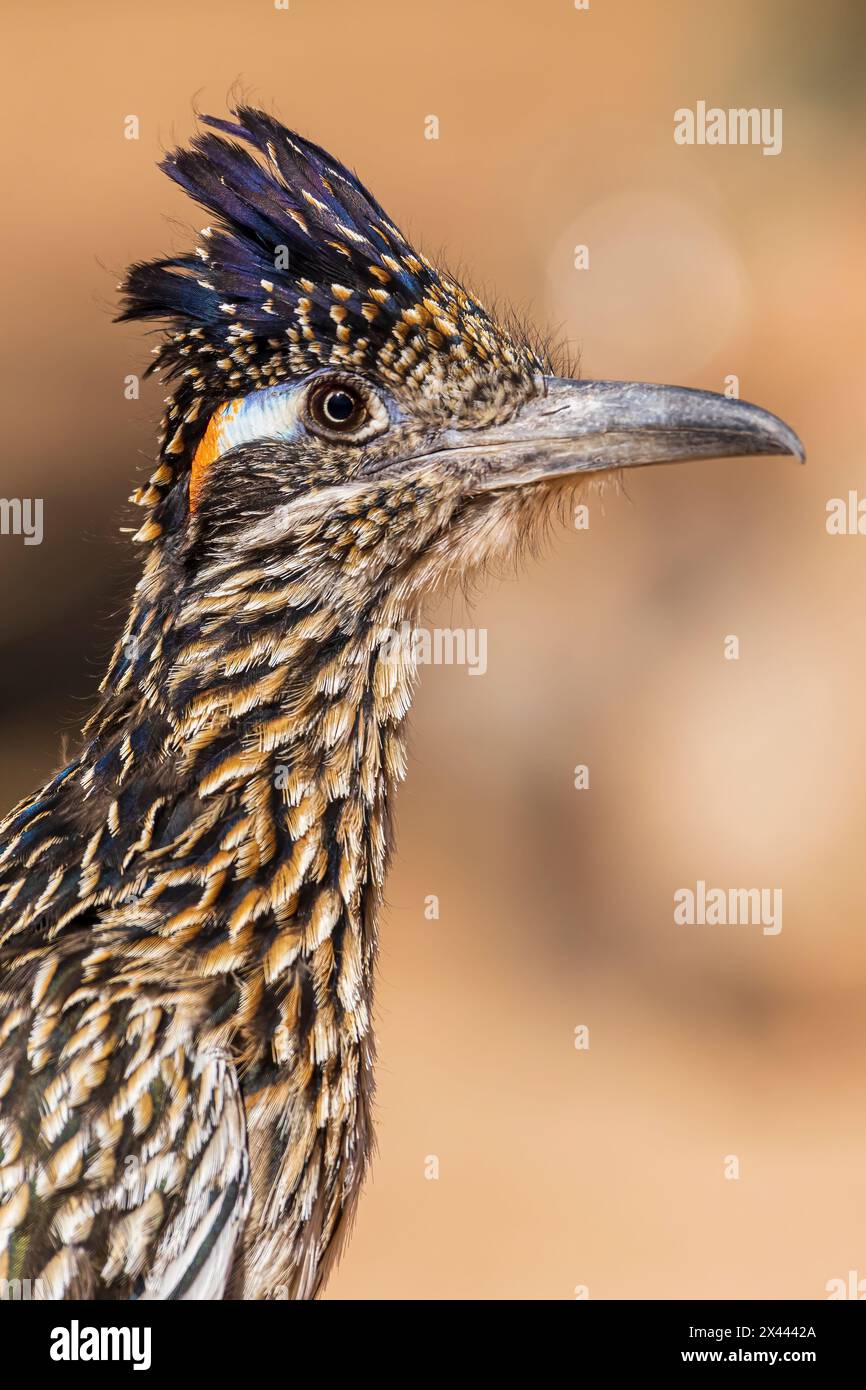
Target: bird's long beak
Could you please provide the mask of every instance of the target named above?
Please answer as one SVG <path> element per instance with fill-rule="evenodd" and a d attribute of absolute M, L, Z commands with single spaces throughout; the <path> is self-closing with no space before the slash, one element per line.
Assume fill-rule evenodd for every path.
<path fill-rule="evenodd" d="M 590 472 L 696 459 L 756 455 L 791 455 L 803 462 L 806 454 L 796 434 L 781 419 L 754 405 L 710 392 L 674 386 L 610 381 L 578 381 L 551 377 L 545 379 L 545 393 L 530 401 L 507 423 L 464 435 L 457 448 L 471 451 L 484 466 L 480 487 L 488 489 Z"/>

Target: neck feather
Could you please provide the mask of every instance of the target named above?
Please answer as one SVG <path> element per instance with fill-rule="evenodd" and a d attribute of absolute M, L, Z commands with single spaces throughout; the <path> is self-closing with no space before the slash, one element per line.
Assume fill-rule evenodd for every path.
<path fill-rule="evenodd" d="M 378 911 L 390 840 L 388 794 L 405 770 L 402 726 L 415 676 L 410 652 L 382 651 L 382 636 L 408 615 L 381 596 L 353 611 L 317 596 L 303 579 L 236 572 L 204 593 L 175 595 L 170 576 L 153 564 L 145 571 L 95 713 L 85 732 L 89 740 L 67 784 L 86 830 L 94 884 L 104 888 L 106 855 L 121 867 L 114 891 L 118 904 L 134 901 L 143 934 L 137 948 L 143 955 L 183 953 L 198 972 L 240 980 L 233 1032 L 242 1065 L 254 1071 L 293 1061 L 311 1031 L 313 1056 L 326 1056 L 338 1034 L 357 1041 L 368 1034 Z"/>

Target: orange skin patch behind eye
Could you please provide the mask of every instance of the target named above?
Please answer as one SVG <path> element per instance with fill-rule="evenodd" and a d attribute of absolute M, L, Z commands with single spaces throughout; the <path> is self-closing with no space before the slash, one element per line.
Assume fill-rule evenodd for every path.
<path fill-rule="evenodd" d="M 189 486 L 189 503 L 190 513 L 194 514 L 198 506 L 207 471 L 223 450 L 221 437 L 223 426 L 235 417 L 242 403 L 242 397 L 225 403 L 216 409 L 209 421 L 204 435 L 199 444 L 192 462 Z"/>

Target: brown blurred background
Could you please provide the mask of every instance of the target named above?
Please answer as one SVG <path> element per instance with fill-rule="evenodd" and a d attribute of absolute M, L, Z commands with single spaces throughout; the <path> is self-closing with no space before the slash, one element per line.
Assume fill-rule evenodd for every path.
<path fill-rule="evenodd" d="M 404 229 L 486 291 L 497 291 L 580 350 L 582 374 L 669 381 L 720 390 L 733 373 L 743 395 L 786 417 L 807 443 L 809 467 L 769 458 L 644 470 L 590 503 L 589 530 L 558 529 L 548 553 L 516 580 L 486 581 L 471 609 L 460 595 L 431 610 L 430 623 L 487 628 L 488 674 L 428 667 L 413 713 L 411 777 L 398 798 L 399 843 L 384 921 L 379 995 L 379 1152 L 351 1243 L 328 1297 L 572 1298 L 579 1284 L 594 1298 L 823 1297 L 827 1280 L 866 1270 L 866 952 L 864 946 L 866 751 L 863 591 L 866 538 L 827 535 L 825 502 L 866 487 L 864 79 L 866 9 L 852 3 L 596 0 L 582 13 L 568 0 L 290 0 L 289 7 L 211 0 L 14 5 L 4 73 L 4 497 L 44 497 L 45 543 L 1 537 L 0 792 L 9 805 L 55 767 L 86 712 L 136 570 L 125 497 L 151 457 L 160 388 L 125 401 L 123 378 L 146 367 L 150 342 L 139 326 L 111 326 L 114 285 L 125 263 L 183 247 L 204 219 L 154 167 L 162 149 L 192 132 L 194 105 L 223 114 L 232 83 L 353 165 Z M 672 893 L 701 879 L 718 886 L 783 888 L 784 928 L 674 926 Z M 783 151 L 674 144 L 673 111 L 696 104 L 783 108 Z M 590 766 L 590 790 L 573 790 L 575 764 Z M 723 659 L 725 635 L 740 637 L 740 660 Z M 590 270 L 574 269 L 575 245 L 589 245 Z M 590 1027 L 590 1051 L 574 1049 L 576 1026 Z M 123 138 L 127 115 L 139 116 L 140 140 Z M 439 141 L 423 138 L 429 114 L 440 119 Z M 729 1154 L 740 1158 L 740 1180 L 723 1176 Z M 423 915 L 429 894 L 440 897 L 439 921 Z M 426 1156 L 439 1157 L 439 1181 L 425 1179 Z"/>

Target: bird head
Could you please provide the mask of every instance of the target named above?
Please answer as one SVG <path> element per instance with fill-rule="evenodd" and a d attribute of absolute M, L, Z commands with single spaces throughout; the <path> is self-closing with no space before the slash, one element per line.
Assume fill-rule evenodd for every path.
<path fill-rule="evenodd" d="M 754 406 L 710 393 L 671 386 L 561 378 L 526 335 L 502 326 L 467 289 L 416 251 L 356 177 L 333 158 L 262 112 L 241 106 L 231 122 L 208 117 L 189 148 L 169 154 L 162 167 L 213 217 L 194 252 L 132 267 L 125 283 L 123 318 L 159 318 L 169 325 L 153 364 L 172 384 L 158 470 L 138 497 L 150 510 L 139 536 L 173 557 L 179 584 L 224 582 L 232 572 L 263 576 L 302 574 L 337 604 L 361 604 L 386 591 L 407 594 L 513 547 L 543 502 L 587 475 L 666 461 L 754 454 L 803 454 L 798 439 L 778 418 Z"/>

